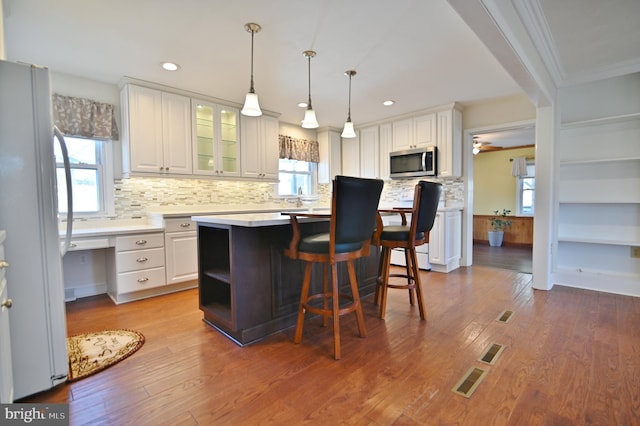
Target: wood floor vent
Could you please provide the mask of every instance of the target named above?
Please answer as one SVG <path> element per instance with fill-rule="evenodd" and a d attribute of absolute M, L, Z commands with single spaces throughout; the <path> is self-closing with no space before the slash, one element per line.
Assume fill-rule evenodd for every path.
<path fill-rule="evenodd" d="M 513 313 L 513 311 L 509 310 L 505 310 L 498 316 L 497 321 L 500 322 L 507 323 L 511 320 Z"/>
<path fill-rule="evenodd" d="M 479 361 L 491 365 L 495 364 L 496 361 L 504 349 L 505 347 L 504 345 L 493 343 L 485 350 L 478 360 Z"/>
<path fill-rule="evenodd" d="M 452 390 L 453 392 L 468 398 L 472 395 L 484 377 L 486 370 L 480 369 L 482 368 L 472 367 L 454 387 Z"/>

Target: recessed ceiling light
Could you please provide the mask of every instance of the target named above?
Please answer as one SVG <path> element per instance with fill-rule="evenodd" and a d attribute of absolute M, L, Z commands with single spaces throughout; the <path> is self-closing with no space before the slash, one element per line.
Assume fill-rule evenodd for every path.
<path fill-rule="evenodd" d="M 297 104 L 298 107 L 305 108 L 307 107 L 307 103 L 305 102 L 301 102 Z"/>
<path fill-rule="evenodd" d="M 395 101 L 391 100 L 386 100 L 382 102 L 384 106 L 389 106 L 394 105 Z"/>
<path fill-rule="evenodd" d="M 171 62 L 166 61 L 161 63 L 162 68 L 168 71 L 176 71 L 181 68 L 180 67 L 178 64 Z"/>

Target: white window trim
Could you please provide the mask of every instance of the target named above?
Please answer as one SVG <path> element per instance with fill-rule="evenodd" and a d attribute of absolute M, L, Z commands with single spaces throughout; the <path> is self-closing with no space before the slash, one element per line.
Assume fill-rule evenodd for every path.
<path fill-rule="evenodd" d="M 112 141 L 102 141 L 102 145 L 100 163 L 97 168 L 98 170 L 100 193 L 99 195 L 102 202 L 102 210 L 95 212 L 74 212 L 74 218 L 115 217 L 114 189 L 113 185 L 114 181 L 114 168 L 113 145 Z M 81 169 L 81 168 L 94 169 L 95 166 L 85 167 L 81 164 L 75 164 L 71 167 Z M 67 214 L 61 211 L 60 216 L 65 219 Z"/>
<path fill-rule="evenodd" d="M 522 199 L 523 189 L 523 178 L 535 178 L 535 172 L 533 176 L 521 176 L 523 177 L 518 176 L 516 180 L 516 216 L 529 217 L 533 217 L 535 214 L 535 189 L 534 187 L 533 208 L 533 213 L 523 213 Z M 527 160 L 527 166 L 535 166 L 535 162 L 532 160 Z"/>

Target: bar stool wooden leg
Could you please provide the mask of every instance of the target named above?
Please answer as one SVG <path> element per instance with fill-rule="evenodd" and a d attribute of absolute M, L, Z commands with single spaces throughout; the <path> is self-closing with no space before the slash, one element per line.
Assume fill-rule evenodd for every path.
<path fill-rule="evenodd" d="M 340 337 L 339 316 L 339 294 L 337 270 L 337 264 L 331 264 L 332 274 L 332 315 L 333 323 L 334 345 L 334 357 L 336 360 L 340 359 L 341 355 Z"/>
<path fill-rule="evenodd" d="M 305 305 L 307 301 L 311 280 L 312 262 L 307 262 L 305 266 L 304 276 L 303 283 L 301 291 L 300 301 L 297 318 L 297 321 L 294 339 L 294 343 L 300 343 L 302 338 L 303 329 L 304 323 L 305 309 Z"/>
<path fill-rule="evenodd" d="M 329 264 L 324 262 L 323 267 L 323 291 L 325 295 L 329 294 L 329 275 L 330 277 Z M 329 301 L 327 297 L 323 297 L 323 307 L 326 312 L 329 308 Z M 324 328 L 328 325 L 328 316 L 324 315 L 322 317 L 322 324 Z"/>
<path fill-rule="evenodd" d="M 422 320 L 426 320 L 426 315 L 423 298 L 418 265 L 416 251 L 411 249 L 412 265 L 412 269 L 413 281 L 418 302 L 420 317 Z"/>
<path fill-rule="evenodd" d="M 407 277 L 407 291 L 409 291 L 409 304 L 413 307 L 413 290 L 411 285 L 414 277 L 411 276 L 411 272 L 413 269 L 412 263 L 413 259 L 412 253 L 414 251 L 410 249 L 404 249 L 404 256 L 405 266 Z"/>
<path fill-rule="evenodd" d="M 360 337 L 366 337 L 366 331 L 362 306 L 359 295 L 359 292 L 357 284 L 357 280 L 353 263 L 353 261 L 348 261 L 348 267 L 349 277 L 353 299 L 353 305 L 355 309 L 356 316 L 359 332 Z"/>
<path fill-rule="evenodd" d="M 381 278 L 381 283 L 380 288 L 381 292 L 380 301 L 379 315 L 380 319 L 384 319 L 385 317 L 387 297 L 389 279 L 390 275 L 390 268 L 391 248 L 385 248 L 385 255 L 382 260 L 384 261 L 383 268 L 383 274 Z"/>

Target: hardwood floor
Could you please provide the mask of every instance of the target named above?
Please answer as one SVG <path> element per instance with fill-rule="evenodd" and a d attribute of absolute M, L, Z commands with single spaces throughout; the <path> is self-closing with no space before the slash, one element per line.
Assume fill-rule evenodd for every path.
<path fill-rule="evenodd" d="M 473 243 L 473 265 L 487 266 L 518 271 L 528 273 L 532 273 L 532 248 L 525 246 L 510 246 L 504 245 L 500 247 L 492 247 L 487 244 L 477 243 Z"/>
<path fill-rule="evenodd" d="M 551 291 L 532 290 L 530 274 L 473 265 L 448 274 L 422 271 L 428 320 L 420 321 L 416 306 L 410 307 L 406 291 L 389 291 L 386 320 L 378 320 L 371 295 L 363 299 L 368 337 L 358 338 L 354 315 L 341 317 L 343 359 L 333 360 L 331 327 L 321 328 L 319 319 L 309 319 L 300 345 L 292 343 L 293 329 L 285 330 L 251 346 L 239 347 L 203 322 L 194 290 L 116 306 L 104 295 L 68 303 L 68 329 L 70 334 L 112 328 L 130 328 L 144 333 L 146 344 L 131 357 L 98 374 L 27 399 L 32 402 L 70 403 L 71 425 L 106 425 L 321 424 L 416 425 L 420 424 L 499 425 L 637 425 L 640 421 L 640 299 L 557 286 Z M 450 390 L 474 365 L 488 371 L 470 399 L 456 394 Z M 491 343 L 507 345 L 493 366 L 476 360 Z M 495 321 L 506 308 L 515 312 L 508 323 Z"/>

